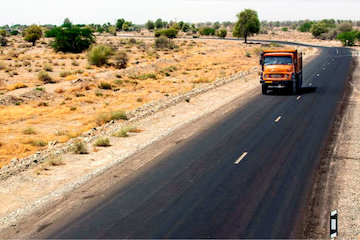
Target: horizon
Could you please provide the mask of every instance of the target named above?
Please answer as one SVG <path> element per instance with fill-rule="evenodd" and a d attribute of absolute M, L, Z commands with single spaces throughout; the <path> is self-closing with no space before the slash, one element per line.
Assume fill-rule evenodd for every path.
<path fill-rule="evenodd" d="M 20 24 L 25 25 L 37 24 L 40 25 L 60 25 L 65 18 L 69 18 L 74 24 L 103 24 L 109 22 L 114 24 L 116 20 L 121 18 L 139 25 L 144 24 L 149 20 L 155 21 L 158 18 L 168 21 L 182 21 L 190 23 L 236 21 L 236 14 L 247 8 L 257 11 L 259 16 L 260 21 L 297 21 L 309 19 L 315 21 L 323 19 L 348 20 L 356 21 L 360 20 L 357 11 L 360 7 L 360 3 L 354 0 L 328 0 L 330 1 L 320 0 L 315 1 L 305 0 L 300 2 L 292 0 L 255 0 L 251 1 L 247 0 L 156 0 L 152 1 L 140 0 L 134 0 L 130 3 L 123 4 L 122 1 L 110 0 L 105 0 L 102 4 L 98 4 L 95 0 L 77 0 L 75 3 L 69 0 L 57 1 L 36 0 L 32 1 L 18 0 L 14 0 L 3 7 L 3 13 L 0 19 L 0 26 Z M 297 9 L 297 12 L 289 11 L 289 9 Z M 321 13 L 317 10 L 322 7 Z M 123 6 L 126 6 L 125 11 Z"/>

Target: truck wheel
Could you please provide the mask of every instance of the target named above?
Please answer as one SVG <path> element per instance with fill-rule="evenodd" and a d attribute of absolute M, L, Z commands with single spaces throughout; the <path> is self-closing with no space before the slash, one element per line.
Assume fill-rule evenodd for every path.
<path fill-rule="evenodd" d="M 264 83 L 262 86 L 262 93 L 263 95 L 267 95 L 268 88 L 267 87 Z"/>

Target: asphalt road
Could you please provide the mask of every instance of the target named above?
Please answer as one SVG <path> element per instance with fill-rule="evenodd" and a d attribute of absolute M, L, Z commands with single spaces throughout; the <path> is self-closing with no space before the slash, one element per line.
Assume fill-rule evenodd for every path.
<path fill-rule="evenodd" d="M 119 185 L 116 193 L 106 199 L 92 209 L 85 209 L 82 215 L 62 228 L 48 235 L 49 238 L 291 238 L 305 208 L 307 196 L 311 188 L 312 181 L 322 150 L 329 135 L 350 69 L 351 61 L 351 52 L 343 48 L 324 48 L 320 55 L 304 68 L 304 88 L 300 97 L 283 94 L 259 95 L 246 106 L 235 111 L 199 135 L 185 142 L 181 148 L 162 155 L 158 163 L 144 170 L 125 185 Z"/>

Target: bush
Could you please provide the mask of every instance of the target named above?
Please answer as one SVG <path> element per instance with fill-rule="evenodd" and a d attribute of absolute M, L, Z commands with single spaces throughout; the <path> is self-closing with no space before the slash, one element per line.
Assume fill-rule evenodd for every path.
<path fill-rule="evenodd" d="M 110 144 L 110 140 L 107 138 L 99 138 L 95 141 L 94 146 L 105 147 L 111 146 Z"/>
<path fill-rule="evenodd" d="M 172 39 L 170 39 L 165 36 L 161 36 L 161 37 L 155 39 L 155 47 L 161 49 L 173 49 L 177 47 L 171 40 Z"/>
<path fill-rule="evenodd" d="M 54 28 L 52 29 L 46 30 L 44 35 L 45 35 L 46 38 L 54 38 L 56 37 L 58 32 L 59 32 L 59 29 L 58 28 Z"/>
<path fill-rule="evenodd" d="M 224 29 L 220 29 L 216 32 L 216 36 L 220 38 L 225 38 L 227 35 L 227 30 L 223 28 Z"/>
<path fill-rule="evenodd" d="M 128 120 L 128 118 L 125 111 L 121 110 L 116 110 L 118 111 L 113 111 L 109 113 L 103 113 L 98 115 L 95 120 L 96 124 L 100 126 L 113 120 Z"/>
<path fill-rule="evenodd" d="M 135 133 L 137 133 L 141 131 L 136 128 L 138 127 L 132 126 L 127 126 L 122 128 L 121 129 L 112 135 L 115 137 L 119 137 L 124 138 L 129 137 L 128 133 L 130 132 Z"/>
<path fill-rule="evenodd" d="M 10 30 L 10 35 L 13 36 L 17 36 L 19 33 L 20 32 L 16 30 L 12 30 L 11 32 Z"/>
<path fill-rule="evenodd" d="M 110 57 L 114 52 L 114 51 L 110 46 L 106 45 L 96 45 L 92 47 L 91 48 L 88 53 L 88 61 L 91 65 L 102 66 L 108 63 L 108 61 Z"/>
<path fill-rule="evenodd" d="M 27 135 L 31 135 L 36 134 L 36 132 L 32 127 L 28 127 L 23 130 L 23 134 Z"/>
<path fill-rule="evenodd" d="M 300 32 L 309 32 L 311 30 L 313 23 L 314 22 L 307 21 L 302 24 L 301 25 L 298 29 Z"/>
<path fill-rule="evenodd" d="M 32 139 L 34 140 L 29 140 L 28 143 L 33 146 L 38 147 L 43 147 L 47 146 L 48 143 L 46 141 L 38 139 Z"/>
<path fill-rule="evenodd" d="M 43 82 L 46 83 L 54 83 L 54 82 L 51 77 L 48 73 L 44 71 L 40 71 L 38 74 L 38 79 Z"/>
<path fill-rule="evenodd" d="M 347 32 L 351 32 L 353 29 L 352 23 L 348 21 L 343 21 L 345 22 L 341 22 L 338 26 L 337 28 L 340 33 Z"/>
<path fill-rule="evenodd" d="M 208 36 L 214 36 L 216 31 L 214 28 L 201 28 L 199 31 L 200 36 L 201 35 Z"/>
<path fill-rule="evenodd" d="M 129 60 L 126 52 L 124 51 L 117 51 L 114 56 L 115 60 L 115 68 L 120 69 L 125 69 L 127 66 Z"/>
<path fill-rule="evenodd" d="M 85 143 L 81 140 L 76 140 L 73 145 L 72 148 L 72 152 L 76 154 L 88 154 L 89 152 L 87 148 Z"/>
<path fill-rule="evenodd" d="M 66 77 L 73 74 L 72 73 L 72 72 L 67 71 L 63 71 L 59 73 L 59 76 L 62 77 Z"/>
<path fill-rule="evenodd" d="M 0 36 L 4 36 L 4 38 L 7 34 L 6 30 L 2 29 L 0 29 Z"/>
<path fill-rule="evenodd" d="M 179 30 L 174 28 L 168 28 L 170 29 L 165 29 L 157 30 L 155 33 L 155 37 L 166 36 L 168 38 L 176 38 Z"/>
<path fill-rule="evenodd" d="M 0 46 L 7 46 L 8 41 L 7 41 L 6 37 L 2 36 L 0 36 Z"/>
<path fill-rule="evenodd" d="M 36 25 L 33 25 L 29 27 L 25 30 L 25 35 L 24 40 L 32 43 L 34 47 L 36 45 L 36 41 L 40 39 L 42 36 L 42 31 L 41 27 Z"/>
<path fill-rule="evenodd" d="M 52 72 L 53 70 L 52 66 L 50 64 L 46 64 L 43 66 L 43 70 L 47 72 Z"/>
<path fill-rule="evenodd" d="M 328 31 L 328 29 L 325 23 L 320 22 L 315 24 L 314 24 L 311 29 L 311 32 L 314 37 L 318 38 L 321 34 L 329 32 Z"/>
<path fill-rule="evenodd" d="M 112 89 L 112 87 L 110 83 L 104 82 L 100 82 L 100 85 L 99 83 L 98 88 L 106 90 L 108 90 Z"/>
<path fill-rule="evenodd" d="M 56 36 L 53 44 L 52 45 L 53 49 L 57 52 L 61 51 L 65 53 L 69 52 L 74 53 L 78 53 L 82 52 L 90 47 L 90 45 L 94 43 L 93 31 L 89 28 L 84 28 L 72 27 L 70 28 L 56 28 Z"/>
<path fill-rule="evenodd" d="M 359 32 L 355 31 L 351 31 L 353 32 L 344 32 L 340 34 L 337 36 L 337 40 L 341 41 L 344 47 L 345 46 L 354 46 L 356 40 L 359 35 Z"/>
<path fill-rule="evenodd" d="M 331 29 L 329 32 L 321 34 L 319 37 L 320 39 L 325 40 L 333 40 L 337 38 L 338 33 L 335 29 Z"/>
<path fill-rule="evenodd" d="M 287 32 L 288 30 L 288 28 L 287 27 L 283 27 L 282 30 L 282 31 Z"/>

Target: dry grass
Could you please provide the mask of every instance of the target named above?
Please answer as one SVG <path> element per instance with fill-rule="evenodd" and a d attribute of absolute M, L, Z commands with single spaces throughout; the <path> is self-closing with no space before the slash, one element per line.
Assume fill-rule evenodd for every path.
<path fill-rule="evenodd" d="M 94 146 L 101 147 L 107 147 L 111 146 L 110 144 L 110 140 L 107 138 L 99 138 L 95 141 Z"/>
<path fill-rule="evenodd" d="M 20 105 L 0 106 L 0 141 L 4 144 L 0 148 L 0 164 L 5 164 L 15 157 L 25 157 L 43 148 L 42 144 L 28 144 L 24 138 L 23 130 L 29 127 L 36 129 L 36 138 L 48 142 L 56 140 L 63 143 L 98 125 L 104 124 L 114 120 L 127 120 L 126 112 L 133 110 L 144 104 L 170 96 L 189 91 L 198 85 L 214 81 L 217 77 L 226 77 L 241 71 L 246 71 L 253 67 L 258 65 L 258 58 L 253 49 L 260 46 L 242 44 L 238 42 L 209 40 L 199 40 L 193 41 L 178 39 L 173 41 L 180 48 L 167 50 L 157 50 L 153 48 L 153 40 L 144 40 L 140 43 L 134 44 L 125 39 L 112 39 L 114 47 L 127 52 L 128 62 L 126 69 L 116 69 L 114 60 L 110 59 L 108 65 L 102 67 L 88 66 L 86 52 L 81 54 L 72 54 L 54 53 L 45 45 L 20 47 L 25 44 L 21 36 L 9 37 L 15 47 L 0 48 L 5 53 L 0 56 L 0 93 L 13 93 L 17 96 L 24 92 L 32 90 L 36 87 L 42 88 L 47 97 L 36 97 L 25 102 Z M 111 89 L 99 89 L 98 86 L 102 81 L 111 85 Z M 106 44 L 109 38 L 101 36 L 97 38 L 98 44 Z M 45 65 L 51 66 L 52 73 L 44 71 Z M 45 74 L 45 78 L 41 77 L 39 82 L 38 74 Z M 55 85 L 43 85 L 49 82 L 53 83 L 56 79 Z M 28 86 L 28 89 L 19 89 L 20 86 Z M 245 53 L 252 53 L 249 57 Z M 58 129 L 62 130 L 59 135 Z"/>

